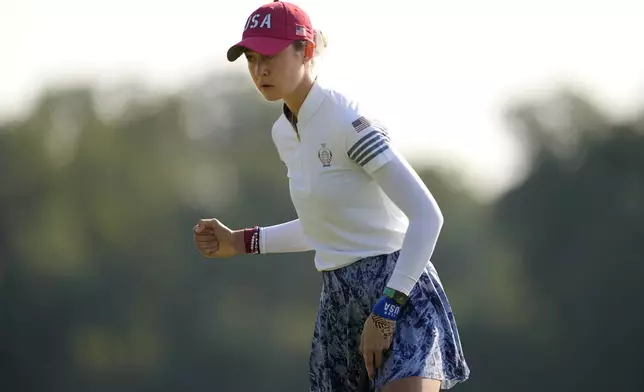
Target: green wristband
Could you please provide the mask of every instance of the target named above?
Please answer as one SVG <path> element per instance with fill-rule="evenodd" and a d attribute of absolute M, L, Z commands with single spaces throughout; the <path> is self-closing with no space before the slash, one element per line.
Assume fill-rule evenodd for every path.
<path fill-rule="evenodd" d="M 397 303 L 402 306 L 407 302 L 408 298 L 408 296 L 403 293 L 388 287 L 386 287 L 383 292 L 384 295 L 393 300 Z"/>

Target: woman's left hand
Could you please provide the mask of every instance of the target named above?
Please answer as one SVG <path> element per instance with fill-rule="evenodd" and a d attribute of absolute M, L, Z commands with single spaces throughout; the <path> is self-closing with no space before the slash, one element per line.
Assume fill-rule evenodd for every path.
<path fill-rule="evenodd" d="M 392 344 L 396 321 L 384 318 L 372 312 L 365 322 L 361 338 L 360 349 L 364 359 L 369 378 L 373 380 L 375 370 L 381 366 L 383 361 L 384 352 L 390 348 Z"/>

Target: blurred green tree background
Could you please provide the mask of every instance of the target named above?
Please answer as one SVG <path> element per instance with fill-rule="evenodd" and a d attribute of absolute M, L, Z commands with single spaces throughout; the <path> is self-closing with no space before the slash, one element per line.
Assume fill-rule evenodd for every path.
<path fill-rule="evenodd" d="M 223 261 L 202 259 L 192 246 L 191 228 L 200 217 L 217 217 L 233 228 L 280 223 L 294 218 L 284 168 L 271 141 L 270 127 L 281 111 L 278 105 L 264 103 L 245 77 L 233 74 L 216 74 L 174 96 L 149 95 L 134 86 L 99 95 L 89 87 L 47 90 L 27 118 L 0 124 L 0 391 L 307 391 L 308 352 L 321 281 L 313 266 L 312 253 L 248 256 Z M 526 179 L 497 199 L 484 204 L 459 180 L 458 173 L 417 165 L 420 174 L 440 203 L 446 222 L 433 259 L 453 304 L 472 376 L 458 391 L 642 391 L 644 380 L 635 372 L 643 368 L 644 292 L 644 116 L 617 124 L 582 96 L 564 90 L 550 101 L 517 103 L 508 110 L 507 118 L 532 160 Z"/>

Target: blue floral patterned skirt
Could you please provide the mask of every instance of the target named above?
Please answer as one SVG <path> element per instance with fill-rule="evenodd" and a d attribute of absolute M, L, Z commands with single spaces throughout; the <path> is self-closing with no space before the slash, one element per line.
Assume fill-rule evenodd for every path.
<path fill-rule="evenodd" d="M 433 264 L 429 262 L 411 293 L 409 299 L 397 323 L 392 347 L 386 356 L 383 364 L 376 372 L 374 382 L 369 382 L 359 346 L 364 323 L 381 294 L 395 266 L 399 251 L 391 254 L 365 258 L 340 269 L 322 272 L 323 284 L 311 348 L 309 377 L 311 392 L 353 392 L 380 391 L 385 384 L 398 379 L 415 376 L 441 380 L 441 389 L 448 389 L 468 378 L 470 371 L 465 360 L 455 320 L 446 295 Z"/>

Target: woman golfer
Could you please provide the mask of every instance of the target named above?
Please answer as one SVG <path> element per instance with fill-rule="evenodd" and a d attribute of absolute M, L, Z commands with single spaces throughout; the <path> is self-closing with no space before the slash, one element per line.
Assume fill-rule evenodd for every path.
<path fill-rule="evenodd" d="M 276 1 L 260 7 L 247 18 L 241 41 L 230 48 L 227 54 L 229 62 L 245 56 L 252 79 L 260 93 L 269 101 L 283 100 L 283 113 L 273 125 L 272 136 L 280 157 L 287 168 L 291 197 L 299 219 L 273 226 L 231 230 L 216 219 L 201 219 L 194 228 L 194 241 L 201 254 L 209 258 L 225 258 L 240 254 L 261 254 L 315 250 L 315 267 L 322 273 L 323 284 L 310 353 L 310 391 L 436 391 L 449 388 L 469 377 L 454 317 L 436 270 L 430 260 L 443 222 L 440 210 L 428 189 L 394 146 L 386 129 L 354 100 L 327 86 L 313 76 L 311 68 L 314 59 L 326 43 L 320 32 L 314 30 L 307 14 L 294 4 Z"/>

